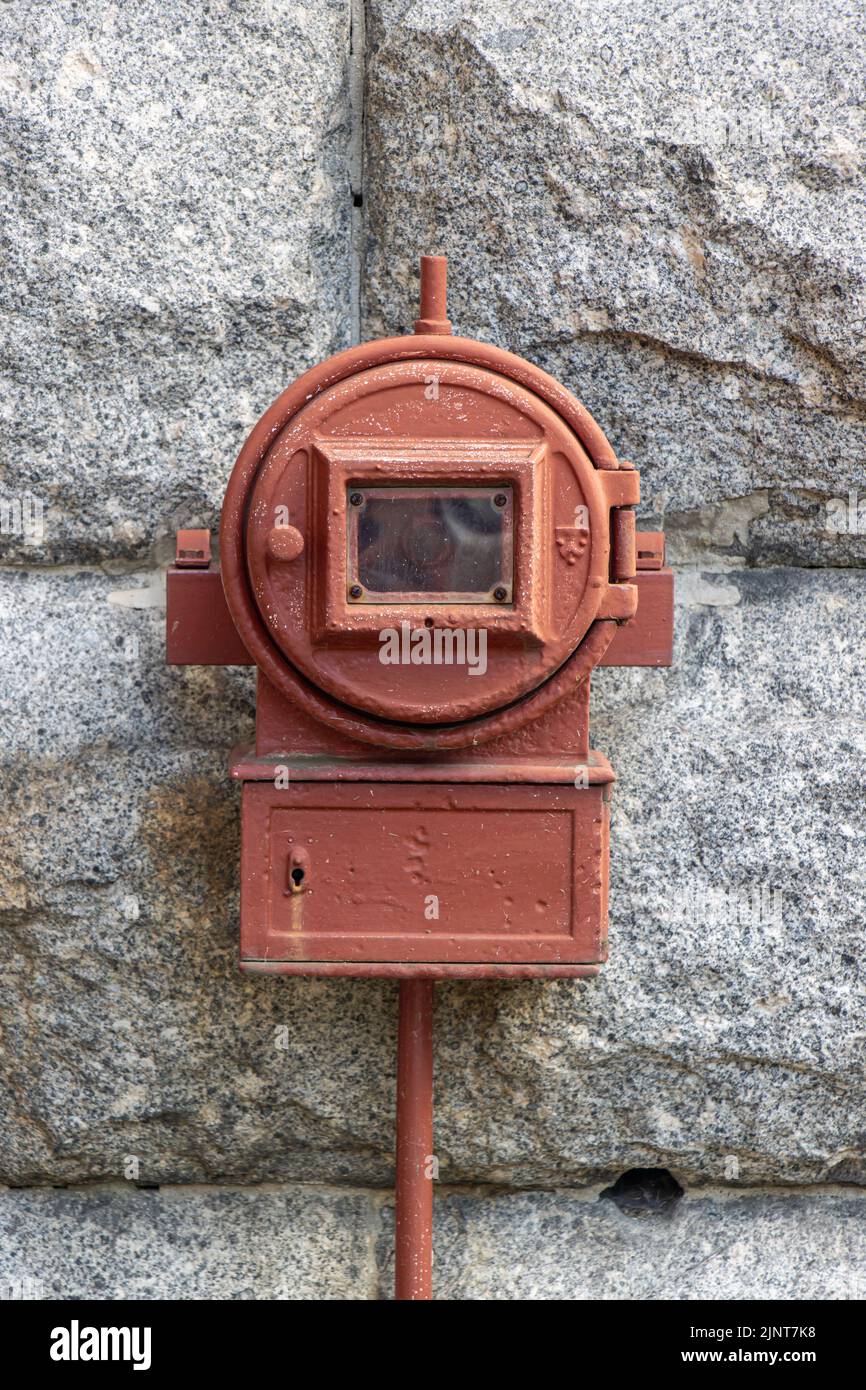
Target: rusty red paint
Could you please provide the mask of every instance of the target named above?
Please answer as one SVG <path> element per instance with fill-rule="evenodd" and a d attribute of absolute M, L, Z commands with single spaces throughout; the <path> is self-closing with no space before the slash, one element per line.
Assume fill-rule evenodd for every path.
<path fill-rule="evenodd" d="M 643 531 L 636 534 L 636 552 L 637 570 L 661 571 L 665 563 L 665 536 L 663 532 L 651 532 Z"/>
<path fill-rule="evenodd" d="M 245 969 L 330 971 L 595 969 L 605 954 L 610 767 L 588 744 L 589 682 L 599 664 L 663 664 L 670 660 L 672 580 L 663 566 L 663 536 L 634 530 L 640 479 L 632 464 L 619 461 L 596 423 L 573 396 L 539 369 L 500 349 L 450 335 L 443 257 L 422 261 L 422 302 L 414 336 L 362 345 L 319 365 L 284 392 L 249 435 L 227 487 L 221 533 L 223 602 L 205 538 L 189 532 L 168 580 L 168 650 L 171 661 L 254 661 L 260 669 L 256 748 L 237 757 L 232 772 L 243 784 L 242 959 Z M 358 519 L 369 505 L 408 497 L 425 523 L 450 500 L 502 510 L 484 524 L 501 549 L 478 598 L 449 582 L 421 597 L 411 584 L 377 591 Z M 403 625 L 431 644 L 464 629 L 484 631 L 489 665 L 480 681 L 466 663 L 383 665 L 379 638 L 383 629 L 406 636 Z M 425 926 L 416 901 L 425 879 L 444 886 L 451 923 Z M 303 888 L 291 888 L 292 858 L 306 855 Z"/>
<path fill-rule="evenodd" d="M 166 580 L 166 659 L 169 664 L 196 665 L 251 665 L 252 659 L 241 641 L 224 599 L 220 574 L 218 568 L 181 568 L 169 567 Z"/>
<path fill-rule="evenodd" d="M 585 783 L 579 767 L 571 784 L 441 783 L 396 781 L 392 780 L 292 782 L 279 788 L 266 781 L 244 781 L 242 810 L 241 959 L 246 965 L 308 962 L 458 964 L 599 964 L 607 955 L 608 780 Z M 287 897 L 284 890 L 300 850 L 305 858 L 304 892 Z"/>
<path fill-rule="evenodd" d="M 648 666 L 667 667 L 673 663 L 673 613 L 674 579 L 672 570 L 665 568 L 636 573 L 639 596 L 638 615 L 634 621 L 621 625 L 599 664 L 609 666 Z"/>
<path fill-rule="evenodd" d="M 211 540 L 210 531 L 205 529 L 182 529 L 177 532 L 176 543 L 175 564 L 182 568 L 192 567 L 199 568 L 207 568 L 211 560 Z"/>
<path fill-rule="evenodd" d="M 346 781 L 399 782 L 519 783 L 581 785 L 605 785 L 614 782 L 615 776 L 608 760 L 594 749 L 584 761 L 528 756 L 499 760 L 485 759 L 465 760 L 460 755 L 423 762 L 387 761 L 378 756 L 333 757 L 320 754 L 258 755 L 252 746 L 241 746 L 233 751 L 230 762 L 230 775 L 237 780 L 269 782 L 276 785 L 281 777 L 287 782 L 331 782 Z"/>
<path fill-rule="evenodd" d="M 353 347 L 304 374 L 266 411 L 241 450 L 226 491 L 220 536 L 222 573 L 211 562 L 207 532 L 182 531 L 167 583 L 167 660 L 177 663 L 258 665 L 256 744 L 232 755 L 231 774 L 242 783 L 241 968 L 245 973 L 391 978 L 400 982 L 397 1108 L 396 1297 L 431 1298 L 432 1182 L 432 989 L 434 979 L 543 979 L 592 977 L 606 958 L 611 766 L 589 743 L 590 673 L 599 665 L 669 665 L 672 645 L 673 577 L 664 566 L 664 535 L 635 529 L 640 477 L 631 462 L 619 461 L 598 425 L 574 396 L 540 369 L 501 349 L 450 334 L 444 257 L 423 257 L 416 334 Z M 401 632 L 406 618 L 429 646 L 470 627 L 490 640 L 493 664 L 483 684 L 453 661 L 432 673 L 416 662 L 382 663 L 378 645 L 383 628 Z"/>
<path fill-rule="evenodd" d="M 179 570 L 170 566 L 167 579 L 167 663 L 180 665 L 255 665 L 254 660 L 241 641 L 228 609 L 218 568 L 212 565 L 206 570 Z M 609 647 L 600 655 L 597 665 L 669 666 L 672 661 L 673 605 L 673 573 L 663 567 L 663 549 L 652 551 L 643 548 L 643 538 L 654 533 L 637 532 L 637 571 L 635 577 L 638 600 L 636 617 L 619 625 Z"/>
<path fill-rule="evenodd" d="M 447 258 L 440 256 L 421 256 L 421 279 L 420 314 L 414 325 L 415 334 L 429 334 L 446 335 L 452 332 L 451 324 L 447 317 Z"/>
<path fill-rule="evenodd" d="M 516 758 L 548 758 L 573 759 L 575 763 L 585 762 L 590 755 L 588 735 L 589 711 L 589 676 L 577 683 L 540 718 L 527 722 L 519 729 L 464 747 L 430 749 L 422 747 L 410 751 L 388 748 L 376 749 L 318 721 L 277 692 L 263 674 L 259 671 L 256 710 L 256 752 L 257 756 L 278 755 L 282 762 L 286 762 L 287 752 L 353 759 L 377 759 L 400 768 L 408 762 L 444 766 L 454 763 L 485 764 L 490 761 L 511 761 Z"/>
<path fill-rule="evenodd" d="M 636 577 L 636 544 L 635 513 L 631 507 L 618 507 L 611 510 L 611 574 L 614 582 L 633 582 Z"/>
<path fill-rule="evenodd" d="M 629 618 L 638 603 L 634 586 L 611 577 L 611 522 L 622 496 L 637 496 L 637 474 L 627 474 L 627 487 L 595 468 L 571 429 L 537 396 L 494 372 L 433 359 L 389 364 L 352 377 L 316 395 L 272 441 L 249 491 L 240 568 L 229 549 L 222 567 L 229 608 L 240 587 L 251 601 L 241 633 L 249 650 L 279 690 L 293 696 L 299 676 L 317 692 L 317 701 L 350 707 L 376 743 L 388 742 L 389 732 L 366 717 L 415 727 L 491 716 L 533 691 L 570 659 L 597 622 Z M 399 602 L 362 603 L 352 594 L 352 508 L 345 499 L 380 485 L 415 487 L 422 483 L 441 487 L 504 484 L 515 498 L 514 591 L 508 602 Z M 408 617 L 444 630 L 484 628 L 492 648 L 488 678 L 480 682 L 466 666 L 442 666 L 433 683 L 424 667 L 384 668 L 373 633 L 396 628 Z M 275 560 L 269 544 L 276 516 L 292 518 L 305 535 L 304 556 L 289 565 Z M 575 565 L 563 563 L 555 532 L 572 524 L 579 517 L 587 541 Z"/>
<path fill-rule="evenodd" d="M 400 983 L 399 994 L 395 1211 L 395 1298 L 400 1301 L 424 1301 L 432 1298 L 433 1155 L 433 985 L 431 980 L 407 980 Z"/>

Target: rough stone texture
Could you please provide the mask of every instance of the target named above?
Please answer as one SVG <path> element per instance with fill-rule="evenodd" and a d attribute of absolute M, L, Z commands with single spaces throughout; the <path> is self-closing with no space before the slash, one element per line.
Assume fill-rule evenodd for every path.
<path fill-rule="evenodd" d="M 437 1146 L 443 1181 L 578 1183 L 636 1166 L 669 1166 L 686 1182 L 863 1182 L 864 991 L 861 940 L 864 897 L 864 611 L 859 573 L 793 571 L 683 572 L 674 671 L 601 671 L 594 682 L 594 739 L 620 772 L 615 792 L 610 964 L 596 982 L 439 987 L 437 1012 Z M 0 580 L 4 667 L 12 673 L 0 704 L 3 723 L 2 998 L 6 1121 L 0 1129 L 0 1177 L 15 1184 L 124 1177 L 131 1157 L 142 1182 L 287 1179 L 388 1183 L 392 1174 L 395 989 L 386 983 L 243 979 L 236 971 L 239 798 L 226 777 L 227 749 L 251 734 L 251 672 L 162 667 L 159 585 L 151 576 L 7 572 Z M 751 905 L 760 888 L 779 892 L 778 908 Z"/>
<path fill-rule="evenodd" d="M 494 1196 L 442 1194 L 435 1209 L 435 1297 L 440 1300 L 539 1300 L 862 1299 L 866 1294 L 866 1202 L 842 1195 L 683 1199 L 669 1215 L 630 1217 L 597 1196 L 553 1192 Z M 365 1299 L 391 1296 L 393 1212 L 378 1193 L 292 1186 L 251 1190 L 175 1189 L 147 1192 L 120 1188 L 0 1193 L 0 1290 L 5 1296 L 73 1299 Z"/>
<path fill-rule="evenodd" d="M 180 524 L 213 524 L 233 459 L 252 422 L 298 372 L 348 342 L 351 198 L 348 171 L 348 10 L 344 0 L 200 4 L 195 0 L 130 5 L 54 3 L 5 5 L 0 87 L 4 153 L 2 231 L 4 330 L 0 499 L 13 504 L 31 495 L 43 503 L 43 530 L 7 521 L 0 536 L 0 558 L 32 563 L 146 556 Z"/>
<path fill-rule="evenodd" d="M 365 332 L 410 326 L 418 250 L 451 253 L 455 325 L 526 354 L 569 382 L 645 477 L 643 518 L 665 523 L 678 565 L 677 661 L 673 671 L 601 671 L 594 680 L 593 739 L 615 765 L 610 964 L 597 982 L 438 987 L 436 1150 L 443 1182 L 552 1187 L 608 1181 L 633 1166 L 669 1167 L 684 1185 L 864 1184 L 865 671 L 864 439 L 863 24 L 842 2 L 667 10 L 656 2 L 592 4 L 374 0 L 368 8 Z M 162 556 L 175 523 L 213 523 L 233 455 L 250 423 L 297 371 L 347 341 L 350 314 L 348 6 L 267 3 L 79 6 L 6 5 L 0 92 L 8 150 L 3 237 L 8 381 L 0 411 L 8 430 L 0 468 L 0 818 L 1 1181 L 33 1186 L 82 1182 L 356 1184 L 369 1190 L 9 1192 L 0 1201 L 5 1268 L 75 1293 L 369 1297 L 387 1286 L 397 992 L 388 983 L 241 978 L 236 969 L 239 800 L 225 773 L 229 747 L 252 732 L 251 672 L 163 668 Z M 562 1193 L 448 1197 L 440 1203 L 437 1276 L 442 1297 L 537 1297 L 864 1296 L 860 1197 L 699 1199 L 688 1193 L 671 1217 L 632 1221 L 609 1203 Z M 45 502 L 43 540 L 10 527 L 10 503 Z"/>
<path fill-rule="evenodd" d="M 861 811 L 866 773 L 863 583 L 860 575 L 788 570 L 680 576 L 676 663 L 672 672 L 606 670 L 593 679 L 593 740 L 619 770 L 613 806 L 610 962 L 596 982 L 453 992 L 454 1016 L 437 1053 L 443 1098 L 437 1117 L 436 1146 L 466 1173 L 480 1172 L 497 1181 L 555 1180 L 558 1173 L 590 1175 L 638 1166 L 666 1166 L 686 1181 L 864 1182 L 864 1067 L 862 926 L 866 901 L 866 838 Z"/>
<path fill-rule="evenodd" d="M 373 1194 L 300 1187 L 248 1190 L 188 1188 L 151 1192 L 117 1188 L 61 1191 L 0 1193 L 0 1294 L 63 1300 L 92 1299 L 300 1300 L 367 1299 L 376 1296 L 377 1280 L 372 1244 L 380 1222 Z"/>
<path fill-rule="evenodd" d="M 709 563 L 845 565 L 866 559 L 865 390 L 866 380 L 866 257 L 863 249 L 866 34 L 862 11 L 845 0 L 757 0 L 747 5 L 667 5 L 658 0 L 545 0 L 418 0 L 372 0 L 368 18 L 365 329 L 374 334 L 411 325 L 417 252 L 440 249 L 452 258 L 450 310 L 457 330 L 497 342 L 541 363 L 583 398 L 620 452 L 642 468 L 645 519 L 666 522 L 680 548 Z M 860 518 L 854 533 L 827 504 L 859 488 Z M 755 518 L 728 538 L 731 500 Z"/>
<path fill-rule="evenodd" d="M 141 1182 L 262 1176 L 386 1179 L 390 1164 L 392 1115 L 376 1074 L 389 1075 L 394 1045 L 394 993 L 386 986 L 337 986 L 247 979 L 236 971 L 239 798 L 226 773 L 229 747 L 251 737 L 252 674 L 246 670 L 166 669 L 163 662 L 164 613 L 157 607 L 159 587 L 150 576 L 8 572 L 0 578 L 4 670 L 11 673 L 0 698 L 3 728 L 0 884 L 3 1115 L 0 1177 L 22 1183 L 128 1176 L 130 1159 Z"/>
<path fill-rule="evenodd" d="M 455 1197 L 439 1203 L 436 1214 L 436 1296 L 442 1299 L 692 1299 L 862 1299 L 866 1290 L 865 1212 L 863 1199 L 756 1197 L 734 1200 L 684 1199 L 670 1216 L 639 1217 L 624 1215 L 609 1201 L 590 1201 L 563 1194 L 507 1195 L 487 1200 Z"/>

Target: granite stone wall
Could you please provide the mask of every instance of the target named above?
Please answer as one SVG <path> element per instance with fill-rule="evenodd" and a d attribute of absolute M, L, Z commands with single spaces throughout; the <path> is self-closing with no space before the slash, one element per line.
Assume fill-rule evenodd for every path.
<path fill-rule="evenodd" d="M 609 1297 L 864 1296 L 864 1086 L 866 389 L 866 13 L 845 1 L 666 6 L 655 0 L 374 0 L 118 3 L 20 0 L 2 7 L 2 367 L 0 482 L 0 772 L 1 1284 L 63 1296 L 380 1297 L 389 1287 L 396 991 L 382 982 L 241 979 L 236 970 L 238 798 L 226 775 L 227 749 L 251 734 L 255 698 L 250 671 L 163 666 L 164 572 L 178 524 L 215 525 L 231 463 L 251 423 L 298 372 L 353 340 L 412 327 L 419 251 L 448 253 L 454 326 L 533 359 L 570 385 L 643 478 L 642 524 L 665 527 L 677 573 L 676 662 L 670 671 L 604 669 L 593 681 L 593 741 L 615 764 L 610 963 L 598 981 L 437 987 L 437 1284 L 442 1297 L 577 1298 L 603 1287 Z M 632 1201 L 602 1195 L 634 1169 L 668 1170 L 674 1197 L 655 1204 L 646 1181 L 625 1179 Z"/>

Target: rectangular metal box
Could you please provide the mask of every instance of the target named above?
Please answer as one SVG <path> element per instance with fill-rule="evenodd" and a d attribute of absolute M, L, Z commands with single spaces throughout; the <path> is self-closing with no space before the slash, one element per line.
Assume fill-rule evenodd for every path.
<path fill-rule="evenodd" d="M 263 780 L 243 783 L 241 917 L 241 968 L 269 973 L 472 976 L 476 975 L 593 975 L 606 957 L 610 785 L 420 783 L 388 781 L 292 781 L 284 788 Z"/>

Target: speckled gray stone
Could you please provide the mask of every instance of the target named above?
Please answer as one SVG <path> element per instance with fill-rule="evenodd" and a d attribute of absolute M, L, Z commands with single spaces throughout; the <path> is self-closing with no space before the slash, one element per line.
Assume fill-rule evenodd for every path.
<path fill-rule="evenodd" d="M 533 1193 L 485 1198 L 450 1196 L 436 1205 L 434 1282 L 437 1298 L 472 1300 L 594 1300 L 839 1299 L 862 1300 L 866 1291 L 866 1202 L 861 1198 L 746 1197 L 734 1200 L 684 1198 L 670 1215 L 639 1217 L 624 1214 L 608 1201 L 561 1193 Z M 389 1289 L 390 1231 L 380 1245 L 380 1261 L 387 1271 L 381 1285 Z"/>
<path fill-rule="evenodd" d="M 642 469 L 644 521 L 662 522 L 704 563 L 843 565 L 866 560 L 866 425 L 866 266 L 861 231 L 866 211 L 865 25 L 847 0 L 753 0 L 748 5 L 670 6 L 655 0 L 544 0 L 417 0 L 373 0 L 368 7 L 365 328 L 371 334 L 412 325 L 417 252 L 437 250 L 451 257 L 451 315 L 457 331 L 483 337 L 541 363 L 585 402 L 621 453 Z M 726 541 L 725 521 L 730 501 L 758 510 L 753 521 Z M 858 524 L 840 523 L 838 502 L 858 491 Z M 707 539 L 707 510 L 723 523 Z"/>
<path fill-rule="evenodd" d="M 864 576 L 859 572 L 756 571 L 723 575 L 680 574 L 675 667 L 670 671 L 604 670 L 593 676 L 592 741 L 610 757 L 618 774 L 613 801 L 610 963 L 596 981 L 573 985 L 519 986 L 488 996 L 482 1013 L 467 990 L 461 997 L 462 1018 L 439 1057 L 451 1104 L 439 1118 L 436 1146 L 460 1164 L 506 1182 L 574 1169 L 583 1173 L 666 1165 L 689 1181 L 865 1181 L 862 1119 L 866 1105 L 862 928 L 866 907 L 866 838 L 861 810 L 866 789 Z M 473 1031 L 477 1052 L 464 1058 L 458 1034 Z"/>
<path fill-rule="evenodd" d="M 866 1294 L 866 1200 L 848 1195 L 683 1198 L 669 1215 L 628 1216 L 594 1193 L 534 1192 L 494 1196 L 443 1193 L 436 1202 L 434 1217 L 434 1296 L 439 1300 L 863 1299 Z M 61 1299 L 389 1299 L 393 1283 L 393 1211 L 379 1192 L 278 1185 L 248 1190 L 184 1188 L 143 1191 L 118 1188 L 0 1192 L 0 1294 Z"/>
<path fill-rule="evenodd" d="M 261 0 L 204 7 L 195 0 L 127 5 L 56 1 L 4 5 L 0 98 L 4 168 L 0 238 L 4 263 L 1 502 L 20 507 L 34 497 L 44 508 L 38 528 L 11 511 L 0 529 L 0 560 L 79 562 L 111 556 L 144 558 L 180 525 L 210 525 L 217 516 L 230 466 L 249 427 L 296 374 L 348 341 L 350 313 L 348 7 L 342 0 Z"/>
<path fill-rule="evenodd" d="M 3 1018 L 0 1178 L 18 1183 L 123 1177 L 132 1162 L 141 1181 L 277 1177 L 386 1180 L 391 1166 L 395 997 L 391 986 L 252 979 L 237 972 L 239 795 L 227 772 L 229 748 L 251 736 L 252 672 L 164 667 L 164 612 L 129 606 L 159 598 L 152 576 L 8 572 L 0 576 L 0 635 L 5 678 L 0 704 L 5 737 L 0 766 L 5 835 L 0 843 L 0 1012 Z"/>
<path fill-rule="evenodd" d="M 0 1193 L 0 1295 L 53 1299 L 338 1300 L 375 1298 L 377 1291 L 377 1273 L 371 1241 L 379 1227 L 376 1194 L 297 1186 L 246 1191 L 195 1188 L 152 1191 L 118 1188 Z"/>
<path fill-rule="evenodd" d="M 454 327 L 518 351 L 567 381 L 643 476 L 643 523 L 664 525 L 678 573 L 677 659 L 673 671 L 602 670 L 593 679 L 593 742 L 614 761 L 610 963 L 596 982 L 439 985 L 436 994 L 436 1151 L 441 1181 L 528 1189 L 493 1196 L 441 1188 L 436 1213 L 436 1292 L 441 1299 L 864 1298 L 864 1036 L 866 569 L 866 527 L 865 25 L 846 0 L 669 8 L 656 1 L 368 0 L 367 19 L 364 206 L 353 213 L 361 82 L 347 0 L 125 6 L 60 0 L 2 6 L 2 398 L 0 402 L 0 1020 L 0 1180 L 27 1190 L 0 1191 L 0 1292 L 67 1298 L 378 1298 L 391 1292 L 396 987 L 383 982 L 256 979 L 237 972 L 239 795 L 226 774 L 229 747 L 252 736 L 255 679 L 249 670 L 164 668 L 163 562 L 178 524 L 214 526 L 232 461 L 251 423 L 297 373 L 348 342 L 354 313 L 352 228 L 361 226 L 363 335 L 411 328 L 419 251 L 449 253 Z M 598 1190 L 636 1166 L 669 1168 L 689 1191 L 665 1215 L 627 1216 Z M 738 1194 L 765 1184 L 814 1184 L 815 1196 Z"/>
<path fill-rule="evenodd" d="M 611 1179 L 626 1167 L 667 1165 L 685 1183 L 863 1183 L 864 1019 L 862 927 L 866 897 L 863 578 L 861 572 L 772 570 L 710 572 L 681 572 L 676 665 L 672 671 L 604 670 L 593 679 L 594 741 L 615 763 L 610 963 L 595 982 L 439 985 L 436 1018 L 436 1148 L 442 1180 L 556 1185 Z M 229 747 L 251 736 L 252 673 L 163 667 L 159 578 L 92 573 L 0 573 L 1 797 L 6 830 L 0 849 L 0 1010 L 4 1032 L 0 1179 L 19 1184 L 136 1178 L 142 1182 L 346 1181 L 388 1185 L 392 1177 L 396 990 L 390 983 L 242 978 L 236 970 L 239 799 L 226 771 Z"/>

